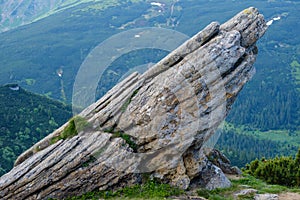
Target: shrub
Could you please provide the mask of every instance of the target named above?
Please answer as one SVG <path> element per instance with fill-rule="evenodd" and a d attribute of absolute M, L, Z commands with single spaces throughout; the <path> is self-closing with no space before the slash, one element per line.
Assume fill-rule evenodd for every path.
<path fill-rule="evenodd" d="M 288 186 L 300 186 L 300 149 L 299 149 L 295 159 L 291 157 L 284 157 L 286 156 L 279 157 L 275 157 L 277 158 L 267 160 L 267 159 L 256 160 L 247 165 L 246 166 L 245 172 L 250 174 L 260 179 L 264 180 L 268 183 L 272 184 L 276 184 Z"/>

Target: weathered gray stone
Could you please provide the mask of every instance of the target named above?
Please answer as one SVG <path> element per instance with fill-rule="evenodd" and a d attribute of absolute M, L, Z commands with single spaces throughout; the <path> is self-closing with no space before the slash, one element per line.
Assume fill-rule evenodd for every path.
<path fill-rule="evenodd" d="M 209 160 L 215 165 L 221 169 L 225 174 L 236 175 L 240 175 L 242 174 L 241 170 L 238 167 L 232 166 L 230 160 L 223 154 L 219 151 L 215 149 L 213 149 L 209 152 L 208 156 Z"/>
<path fill-rule="evenodd" d="M 167 199 L 176 200 L 208 200 L 206 198 L 195 196 L 184 196 L 180 197 L 171 197 Z"/>
<path fill-rule="evenodd" d="M 206 156 L 205 144 L 227 115 L 234 100 L 245 83 L 251 78 L 254 70 L 253 66 L 257 53 L 255 42 L 263 35 L 267 28 L 262 15 L 254 8 L 250 8 L 243 11 L 226 23 L 220 26 L 214 22 L 143 74 L 134 73 L 117 85 L 98 101 L 79 113 L 89 124 L 88 128 L 78 131 L 76 136 L 53 143 L 53 139 L 57 138 L 72 122 L 67 123 L 25 152 L 17 159 L 15 167 L 7 174 L 0 178 L 0 199 L 37 199 L 60 198 L 81 194 L 88 191 L 95 190 L 117 189 L 125 186 L 142 182 L 145 174 L 151 178 L 157 178 L 164 182 L 186 189 L 190 186 L 202 186 L 208 189 L 230 186 L 230 182 L 223 173 L 221 169 L 211 163 Z"/>
<path fill-rule="evenodd" d="M 251 195 L 252 195 L 256 194 L 258 191 L 254 189 L 250 188 L 251 189 L 245 189 L 238 192 L 233 195 L 237 198 L 240 196 Z"/>
<path fill-rule="evenodd" d="M 254 200 L 278 200 L 279 198 L 280 197 L 276 194 L 257 194 L 256 196 L 255 194 Z"/>

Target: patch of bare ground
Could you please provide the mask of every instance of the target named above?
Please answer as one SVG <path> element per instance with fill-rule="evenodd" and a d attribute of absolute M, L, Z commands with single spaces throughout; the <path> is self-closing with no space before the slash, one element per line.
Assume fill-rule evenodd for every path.
<path fill-rule="evenodd" d="M 300 194 L 298 193 L 294 193 L 289 192 L 285 193 L 279 194 L 279 200 L 300 200 Z"/>
<path fill-rule="evenodd" d="M 239 180 L 244 177 L 241 175 L 236 175 L 226 174 L 226 177 L 230 180 Z"/>

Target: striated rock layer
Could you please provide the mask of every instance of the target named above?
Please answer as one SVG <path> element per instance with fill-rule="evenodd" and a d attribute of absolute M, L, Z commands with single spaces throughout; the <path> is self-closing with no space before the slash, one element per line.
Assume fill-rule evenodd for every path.
<path fill-rule="evenodd" d="M 88 191 L 97 190 L 116 189 L 124 186 L 143 182 L 147 177 L 156 178 L 162 181 L 185 189 L 194 186 L 200 186 L 211 189 L 230 186 L 230 182 L 219 167 L 210 162 L 206 154 L 209 140 L 228 113 L 233 102 L 245 83 L 250 79 L 254 72 L 253 64 L 257 54 L 256 42 L 265 32 L 267 27 L 263 17 L 256 9 L 251 7 L 241 12 L 224 24 L 220 25 L 214 22 L 185 43 L 143 74 L 134 73 L 117 85 L 98 101 L 84 110 L 79 116 L 70 121 L 25 152 L 17 159 L 15 167 L 0 179 L 0 199 L 37 199 L 60 198 L 81 194 Z"/>

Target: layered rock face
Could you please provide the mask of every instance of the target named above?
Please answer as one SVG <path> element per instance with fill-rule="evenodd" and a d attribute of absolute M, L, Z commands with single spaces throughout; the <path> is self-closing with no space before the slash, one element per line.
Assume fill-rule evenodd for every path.
<path fill-rule="evenodd" d="M 60 198 L 81 194 L 88 191 L 97 190 L 116 189 L 124 186 L 143 182 L 145 177 L 156 178 L 162 181 L 185 189 L 192 186 L 205 187 L 209 189 L 229 186 L 230 182 L 223 173 L 221 169 L 210 162 L 206 154 L 209 140 L 228 113 L 232 104 L 245 83 L 250 79 L 254 72 L 253 64 L 257 54 L 256 42 L 265 32 L 267 28 L 262 15 L 258 13 L 257 9 L 251 7 L 241 12 L 224 24 L 212 23 L 169 55 L 143 74 L 134 73 L 117 85 L 98 101 L 87 108 L 76 117 L 25 152 L 19 157 L 14 168 L 0 179 L 0 199 L 37 199 Z"/>

